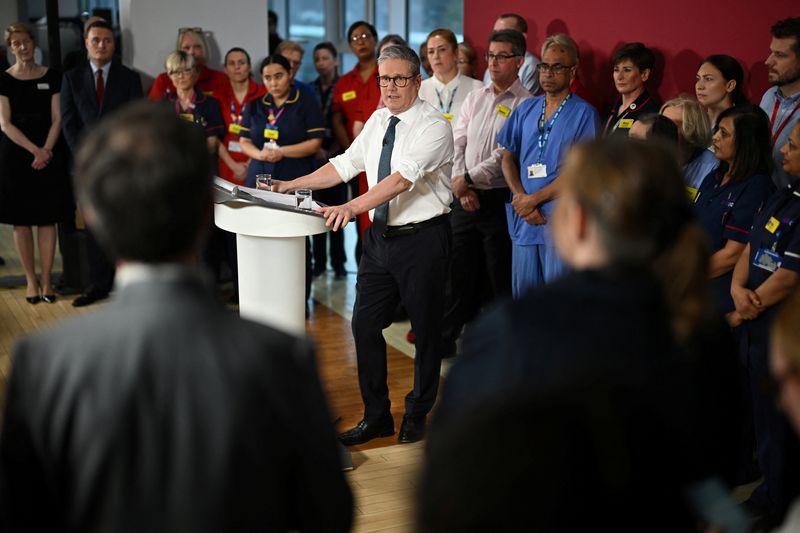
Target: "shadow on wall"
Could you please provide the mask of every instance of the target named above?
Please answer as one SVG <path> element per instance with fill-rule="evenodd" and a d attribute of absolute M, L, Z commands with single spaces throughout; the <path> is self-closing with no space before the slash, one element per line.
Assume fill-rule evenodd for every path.
<path fill-rule="evenodd" d="M 746 89 L 745 93 L 748 97 L 751 103 L 758 105 L 760 104 L 763 94 L 753 94 L 751 87 L 753 80 L 767 80 L 768 76 L 768 70 L 763 60 L 758 62 L 754 63 L 747 69 L 747 66 L 743 66 L 745 70 L 747 78 L 745 80 Z"/>
<path fill-rule="evenodd" d="M 682 75 L 680 73 L 692 72 L 696 72 L 703 58 L 696 51 L 685 49 L 680 51 L 667 62 L 674 68 L 671 68 L 671 78 L 677 90 L 676 95 L 663 95 L 662 102 L 682 94 L 685 94 L 692 98 L 695 98 L 695 77 Z"/>

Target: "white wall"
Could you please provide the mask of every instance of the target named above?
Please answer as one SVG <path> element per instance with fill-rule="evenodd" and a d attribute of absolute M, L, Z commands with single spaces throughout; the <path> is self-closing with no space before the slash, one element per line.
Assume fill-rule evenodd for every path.
<path fill-rule="evenodd" d="M 141 73 L 147 89 L 155 76 L 164 70 L 163 65 L 166 56 L 174 49 L 178 27 L 201 27 L 205 30 L 211 50 L 208 66 L 219 69 L 225 52 L 236 45 L 249 51 L 255 67 L 266 56 L 268 39 L 266 0 L 238 0 L 234 2 L 221 2 L 217 0 L 119 0 L 120 20 L 123 42 L 123 63 Z"/>

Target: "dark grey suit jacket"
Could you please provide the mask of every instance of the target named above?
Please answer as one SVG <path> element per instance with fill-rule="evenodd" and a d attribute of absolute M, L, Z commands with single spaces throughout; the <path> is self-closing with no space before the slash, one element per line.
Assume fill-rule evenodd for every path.
<path fill-rule="evenodd" d="M 348 531 L 352 518 L 352 497 L 342 473 L 334 431 L 315 367 L 310 343 L 241 319 L 218 305 L 200 283 L 189 279 L 177 282 L 143 282 L 123 287 L 107 307 L 19 341 L 15 350 L 0 444 L 0 527 L 3 531 L 192 532 Z"/>
<path fill-rule="evenodd" d="M 95 82 L 90 64 L 67 71 L 64 75 L 61 90 L 62 130 L 71 151 L 76 152 L 81 135 L 85 128 L 101 118 L 126 104 L 143 96 L 139 74 L 115 61 L 112 61 L 104 91 L 102 106 L 97 105 Z"/>

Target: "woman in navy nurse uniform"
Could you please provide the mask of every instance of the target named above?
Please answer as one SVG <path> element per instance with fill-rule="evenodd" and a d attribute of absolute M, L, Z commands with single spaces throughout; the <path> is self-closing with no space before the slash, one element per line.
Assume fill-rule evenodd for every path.
<path fill-rule="evenodd" d="M 769 122 L 763 111 L 755 106 L 747 105 L 729 108 L 721 114 L 712 141 L 720 165 L 705 178 L 695 194 L 693 207 L 698 220 L 709 236 L 711 246 L 710 275 L 714 299 L 720 312 L 726 314 L 735 311 L 730 294 L 732 271 L 745 247 L 754 216 L 774 192 L 774 186 L 770 177 L 772 165 Z"/>
<path fill-rule="evenodd" d="M 741 354 L 749 377 L 753 406 L 753 418 L 756 434 L 758 462 L 765 481 L 753 491 L 750 500 L 751 506 L 763 509 L 768 524 L 778 524 L 792 498 L 800 494 L 800 479 L 796 474 L 800 465 L 800 445 L 783 414 L 778 411 L 775 401 L 769 391 L 770 377 L 768 363 L 768 333 L 773 318 L 780 304 L 796 289 L 800 274 L 800 139 L 800 125 L 795 125 L 786 145 L 782 149 L 784 170 L 794 177 L 794 181 L 774 194 L 755 218 L 748 239 L 748 243 L 734 269 L 731 292 L 736 309 L 732 322 L 741 326 Z"/>
<path fill-rule="evenodd" d="M 250 103 L 244 115 L 242 124 L 244 131 L 249 131 L 249 135 L 240 137 L 241 149 L 252 159 L 245 183 L 248 187 L 255 187 L 255 175 L 263 173 L 271 174 L 274 179 L 290 180 L 315 171 L 314 154 L 320 149 L 325 135 L 325 120 L 319 105 L 314 97 L 303 93 L 294 86 L 289 75 L 290 65 L 283 56 L 272 55 L 262 61 L 260 72 L 269 94 Z"/>

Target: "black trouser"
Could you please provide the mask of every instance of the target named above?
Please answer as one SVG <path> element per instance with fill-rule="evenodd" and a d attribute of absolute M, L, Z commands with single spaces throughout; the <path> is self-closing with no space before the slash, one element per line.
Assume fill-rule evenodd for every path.
<path fill-rule="evenodd" d="M 85 293 L 90 292 L 94 292 L 100 294 L 106 294 L 110 292 L 113 285 L 115 270 L 114 266 L 103 249 L 97 241 L 92 231 L 86 228 L 86 249 L 89 277 L 89 287 L 84 290 Z"/>
<path fill-rule="evenodd" d="M 508 188 L 477 191 L 481 208 L 473 212 L 465 211 L 457 199 L 452 205 L 451 224 L 453 235 L 453 247 L 450 274 L 450 282 L 444 320 L 443 338 L 446 349 L 457 340 L 464 325 L 473 320 L 484 306 L 496 297 L 511 293 L 511 243 L 507 226 L 505 204 L 510 196 Z"/>
<path fill-rule="evenodd" d="M 440 223 L 423 227 L 414 234 L 385 238 L 372 226 L 365 232 L 363 251 L 358 271 L 355 302 L 352 323 L 357 355 L 359 383 L 365 409 L 364 420 L 373 422 L 391 413 L 387 381 L 387 363 L 386 344 L 381 330 L 389 326 L 398 303 L 402 302 L 406 309 L 417 337 L 414 367 L 414 388 L 405 398 L 405 413 L 414 416 L 425 416 L 432 408 L 437 394 L 441 361 L 441 324 L 444 308 L 444 286 L 448 269 L 452 237 L 450 226 L 446 216 L 436 220 Z"/>
<path fill-rule="evenodd" d="M 344 235 L 343 231 L 330 231 L 313 236 L 313 245 L 314 273 L 321 273 L 326 270 L 328 241 L 330 242 L 330 253 L 331 265 L 337 273 L 343 270 L 346 260 L 346 256 L 344 248 Z M 314 193 L 314 199 L 331 206 L 344 204 L 347 200 L 347 185 L 344 183 L 330 188 L 321 190 Z"/>

